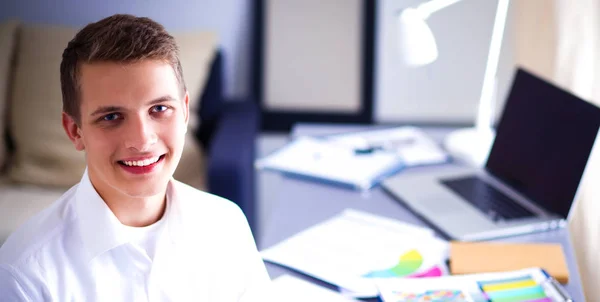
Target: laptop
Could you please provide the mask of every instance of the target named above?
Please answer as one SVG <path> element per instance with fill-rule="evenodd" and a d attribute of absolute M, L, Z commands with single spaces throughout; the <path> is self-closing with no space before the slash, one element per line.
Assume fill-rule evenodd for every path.
<path fill-rule="evenodd" d="M 383 188 L 452 239 L 467 241 L 480 240 L 510 236 L 564 227 L 577 197 L 578 190 L 600 127 L 600 108 L 593 105 L 559 88 L 523 69 L 519 68 L 515 74 L 510 92 L 496 131 L 496 136 L 484 168 L 478 169 L 447 165 L 408 174 L 399 174 L 384 181 Z"/>

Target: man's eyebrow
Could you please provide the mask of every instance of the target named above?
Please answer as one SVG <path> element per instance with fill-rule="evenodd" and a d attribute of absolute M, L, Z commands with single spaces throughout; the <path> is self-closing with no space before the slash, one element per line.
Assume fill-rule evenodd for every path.
<path fill-rule="evenodd" d="M 102 106 L 95 110 L 91 115 L 92 116 L 98 115 L 101 114 L 109 113 L 117 111 L 122 111 L 123 109 L 123 107 L 113 106 Z"/>
<path fill-rule="evenodd" d="M 95 110 L 91 115 L 93 116 L 119 111 L 123 111 L 125 107 L 115 106 L 102 106 Z M 159 103 L 172 102 L 176 101 L 178 100 L 170 96 L 163 96 L 158 98 L 157 98 L 147 103 L 147 105 L 154 105 Z"/>
<path fill-rule="evenodd" d="M 160 103 L 169 102 L 173 102 L 177 101 L 177 99 L 171 96 L 167 95 L 155 99 L 149 102 L 148 101 L 148 105 L 154 105 Z"/>

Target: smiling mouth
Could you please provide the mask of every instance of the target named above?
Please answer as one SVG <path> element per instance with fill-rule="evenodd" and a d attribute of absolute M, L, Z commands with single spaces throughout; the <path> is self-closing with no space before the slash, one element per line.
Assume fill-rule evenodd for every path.
<path fill-rule="evenodd" d="M 126 167 L 145 167 L 153 165 L 162 160 L 165 156 L 165 154 L 159 156 L 143 160 L 135 161 L 118 161 L 119 164 Z"/>

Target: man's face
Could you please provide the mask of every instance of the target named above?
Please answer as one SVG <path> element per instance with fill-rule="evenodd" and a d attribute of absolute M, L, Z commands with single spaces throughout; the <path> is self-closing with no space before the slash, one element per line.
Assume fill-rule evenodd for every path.
<path fill-rule="evenodd" d="M 63 113 L 63 126 L 78 150 L 85 150 L 89 176 L 94 186 L 101 194 L 118 197 L 147 197 L 163 193 L 169 180 L 173 174 L 180 159 L 183 147 L 189 112 L 189 101 L 187 93 L 181 99 L 181 90 L 172 67 L 160 61 L 146 60 L 129 64 L 107 62 L 83 64 L 80 70 L 80 85 L 81 97 L 79 126 L 67 115 Z"/>

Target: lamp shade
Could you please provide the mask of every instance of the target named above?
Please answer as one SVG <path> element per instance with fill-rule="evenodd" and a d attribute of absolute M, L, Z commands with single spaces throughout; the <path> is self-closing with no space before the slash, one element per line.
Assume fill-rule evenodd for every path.
<path fill-rule="evenodd" d="M 401 57 L 406 64 L 410 66 L 420 66 L 428 64 L 436 60 L 438 55 L 437 45 L 433 34 L 426 22 L 426 15 L 422 14 L 418 9 L 410 8 L 406 8 L 397 16 L 398 48 Z"/>

